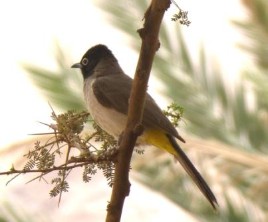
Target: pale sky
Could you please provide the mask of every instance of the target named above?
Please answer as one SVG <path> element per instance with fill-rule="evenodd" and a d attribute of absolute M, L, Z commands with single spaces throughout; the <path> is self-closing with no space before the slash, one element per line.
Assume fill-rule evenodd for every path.
<path fill-rule="evenodd" d="M 118 31 L 113 29 L 105 19 L 100 10 L 96 9 L 89 0 L 71 0 L 67 1 L 61 0 L 54 1 L 18 0 L 0 1 L 0 25 L 1 29 L 0 46 L 1 78 L 0 87 L 1 114 L 0 118 L 1 126 L 1 134 L 0 147 L 21 139 L 26 138 L 28 134 L 38 131 L 39 125 L 37 121 L 44 121 L 49 120 L 50 112 L 47 102 L 38 92 L 28 79 L 20 64 L 27 63 L 41 66 L 52 70 L 56 68 L 54 60 L 54 49 L 55 41 L 60 42 L 61 46 L 71 55 L 75 62 L 79 61 L 84 52 L 94 44 L 101 43 L 107 44 L 118 58 L 124 70 L 132 76 L 135 69 L 137 55 L 130 49 L 124 36 Z M 198 51 L 198 47 L 201 42 L 205 42 L 205 48 L 211 55 L 216 56 L 229 75 L 233 77 L 245 59 L 234 46 L 240 39 L 240 33 L 230 25 L 229 19 L 244 17 L 243 13 L 238 0 L 218 1 L 210 0 L 200 1 L 189 0 L 178 2 L 184 10 L 189 11 L 189 17 L 192 22 L 191 26 L 182 28 L 189 42 L 189 46 L 193 52 Z M 132 7 L 132 0 L 122 1 L 128 7 Z M 167 12 L 171 15 L 178 10 L 174 6 Z M 171 19 L 167 15 L 164 19 Z"/>

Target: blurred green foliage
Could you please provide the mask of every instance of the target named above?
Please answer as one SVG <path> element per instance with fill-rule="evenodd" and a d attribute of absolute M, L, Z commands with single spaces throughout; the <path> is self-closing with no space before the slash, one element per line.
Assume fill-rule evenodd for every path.
<path fill-rule="evenodd" d="M 18 211 L 19 207 L 14 206 L 14 203 L 3 202 L 2 204 L 1 202 L 0 214 L 1 212 L 0 218 L 0 222 L 26 222 L 39 221 L 43 221 L 43 222 L 47 221 L 43 216 L 41 220 L 40 214 L 38 218 L 36 215 L 34 217 L 33 214 L 27 213 L 20 209 Z"/>
<path fill-rule="evenodd" d="M 57 45 L 55 46 L 59 48 L 57 48 L 55 58 L 58 65 L 58 71 L 52 71 L 45 68 L 37 67 L 30 64 L 24 64 L 24 69 L 28 71 L 31 79 L 38 88 L 46 97 L 50 103 L 59 108 L 63 110 L 85 110 L 85 105 L 83 100 L 82 87 L 82 76 L 78 73 L 74 73 L 70 67 L 72 63 L 66 56 L 66 53 Z"/>

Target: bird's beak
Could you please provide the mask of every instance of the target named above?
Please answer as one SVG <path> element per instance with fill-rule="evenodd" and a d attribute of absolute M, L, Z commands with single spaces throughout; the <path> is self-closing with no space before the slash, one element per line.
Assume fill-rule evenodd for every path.
<path fill-rule="evenodd" d="M 81 70 L 82 66 L 80 63 L 76 63 L 72 65 L 71 68 L 80 68 Z"/>

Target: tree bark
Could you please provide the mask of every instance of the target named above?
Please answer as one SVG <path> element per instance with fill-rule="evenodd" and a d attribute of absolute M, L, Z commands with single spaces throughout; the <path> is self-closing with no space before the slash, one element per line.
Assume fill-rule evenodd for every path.
<path fill-rule="evenodd" d="M 129 173 L 131 159 L 133 151 L 137 138 L 142 132 L 141 120 L 142 120 L 145 98 L 149 77 L 155 53 L 160 46 L 159 40 L 158 39 L 160 27 L 164 14 L 170 4 L 170 0 L 152 0 L 151 3 L 144 16 L 144 27 L 138 31 L 139 34 L 142 40 L 140 54 L 131 91 L 129 103 L 127 124 L 120 140 L 118 157 L 115 169 L 114 183 L 110 203 L 108 204 L 106 222 L 119 222 L 122 214 L 125 197 L 129 195 L 130 190 Z"/>

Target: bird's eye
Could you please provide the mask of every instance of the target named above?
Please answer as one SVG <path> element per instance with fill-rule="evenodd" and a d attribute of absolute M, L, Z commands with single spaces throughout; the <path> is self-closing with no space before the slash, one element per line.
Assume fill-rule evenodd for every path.
<path fill-rule="evenodd" d="M 82 62 L 82 65 L 86 66 L 88 63 L 88 59 L 87 58 L 83 58 L 81 64 Z"/>

